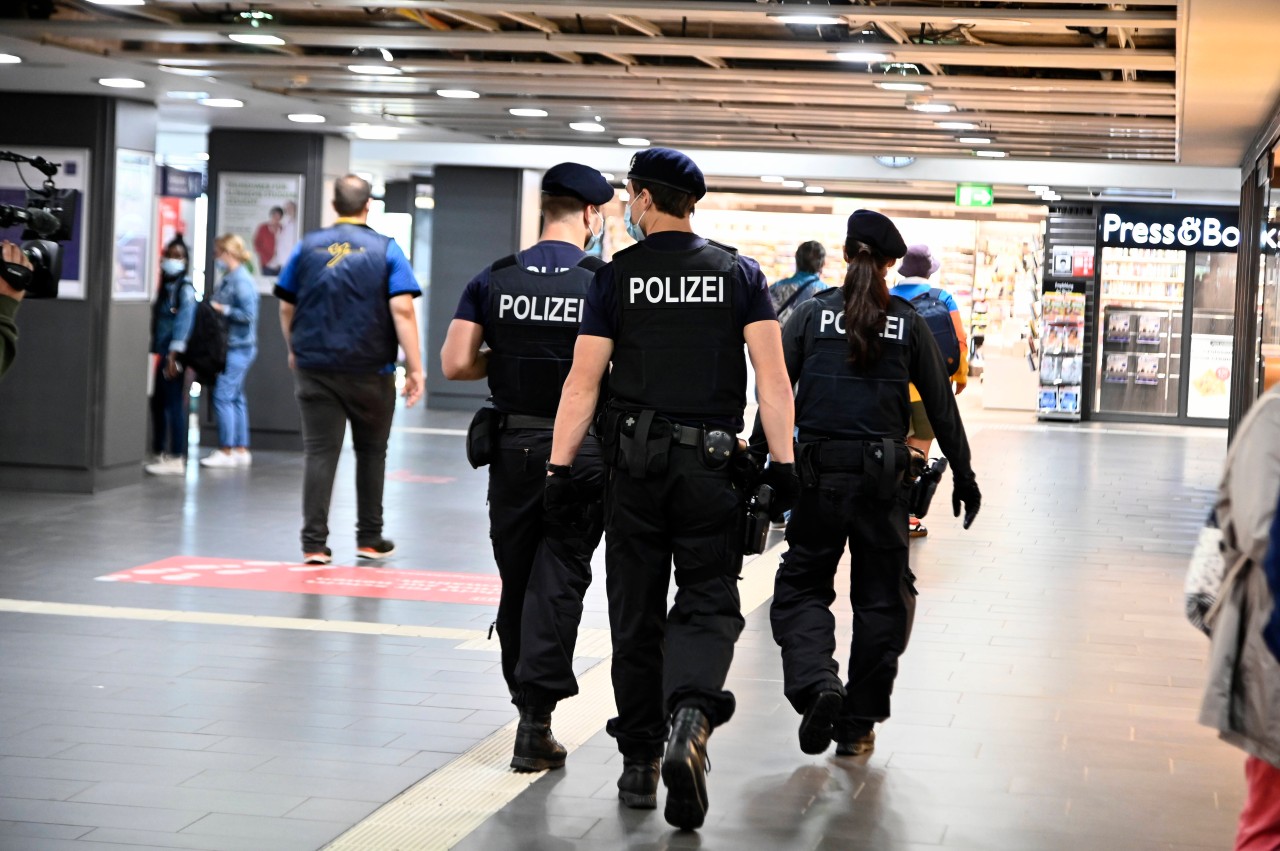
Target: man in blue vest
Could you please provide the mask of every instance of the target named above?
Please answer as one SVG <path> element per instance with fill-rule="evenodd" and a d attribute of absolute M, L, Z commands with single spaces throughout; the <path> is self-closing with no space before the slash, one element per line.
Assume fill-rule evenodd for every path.
<path fill-rule="evenodd" d="M 543 230 L 537 244 L 490 264 L 466 286 L 441 351 L 442 373 L 450 380 L 488 380 L 492 404 L 478 413 L 469 437 L 469 459 L 474 466 L 489 466 L 490 537 L 503 586 L 495 625 L 500 639 L 503 674 L 520 715 L 511 767 L 520 772 L 563 768 L 567 751 L 551 734 L 551 714 L 558 701 L 579 693 L 572 662 L 585 593 L 591 581 L 590 559 L 602 535 L 601 497 L 604 475 L 598 441 L 588 438 L 573 460 L 572 485 L 579 499 L 565 512 L 545 513 L 543 495 L 555 414 L 563 382 L 570 368 L 587 286 L 602 262 L 583 251 L 599 243 L 605 222 L 599 208 L 613 198 L 614 190 L 598 170 L 571 161 L 554 166 L 543 175 L 541 203 Z"/>
<path fill-rule="evenodd" d="M 295 394 L 301 409 L 305 457 L 302 544 L 306 564 L 329 564 L 333 555 L 328 545 L 328 515 L 334 479 L 348 421 L 351 427 L 356 460 L 357 519 L 357 558 L 382 559 L 394 554 L 394 544 L 383 536 L 383 494 L 387 445 L 395 406 L 395 368 L 398 346 L 404 350 L 406 373 L 403 394 L 409 407 L 420 398 L 424 379 L 414 301 L 421 293 L 406 256 L 392 238 L 376 233 L 367 224 L 371 185 L 357 175 L 346 175 L 335 182 L 333 205 L 339 217 L 335 225 L 305 235 L 282 270 L 273 292 L 280 300 L 281 324 L 295 378 Z"/>

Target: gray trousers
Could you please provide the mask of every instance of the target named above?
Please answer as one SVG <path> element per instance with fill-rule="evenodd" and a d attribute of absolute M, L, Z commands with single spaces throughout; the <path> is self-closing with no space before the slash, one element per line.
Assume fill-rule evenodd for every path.
<path fill-rule="evenodd" d="M 348 421 L 351 426 L 353 447 L 356 459 L 357 521 L 357 546 L 374 545 L 381 539 L 383 523 L 383 495 L 387 446 L 395 405 L 394 375 L 325 372 L 297 369 L 295 373 L 295 393 L 301 412 L 305 460 L 303 495 L 304 524 L 301 535 L 303 552 L 316 552 L 325 546 L 328 536 L 328 516 L 334 480 Z"/>

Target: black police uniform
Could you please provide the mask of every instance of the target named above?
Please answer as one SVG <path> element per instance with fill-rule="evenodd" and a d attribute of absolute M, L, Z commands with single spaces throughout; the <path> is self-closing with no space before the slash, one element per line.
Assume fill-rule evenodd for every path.
<path fill-rule="evenodd" d="M 943 361 L 929 329 L 907 301 L 891 297 L 878 360 L 859 370 L 848 364 L 849 345 L 843 324 L 844 298 L 841 288 L 832 288 L 801 304 L 782 331 L 789 377 L 796 383 L 797 464 L 803 487 L 785 532 L 789 548 L 778 571 L 770 616 L 775 639 L 782 649 L 785 695 L 800 713 L 820 690 L 841 690 L 838 665 L 835 661 L 834 577 L 847 541 L 851 556 L 851 599 L 854 616 L 853 637 L 844 702 L 834 733 L 837 741 L 851 741 L 888 716 L 899 654 L 905 649 L 914 610 L 914 589 L 908 563 L 908 485 L 903 481 L 909 458 L 904 443 L 910 422 L 909 382 L 917 386 L 941 447 L 958 477 L 972 477 L 969 448 Z"/>
<path fill-rule="evenodd" d="M 570 368 L 585 292 L 601 261 L 585 256 L 579 265 L 556 272 L 539 273 L 524 268 L 516 255 L 493 263 L 488 274 L 489 298 L 483 333 L 489 346 L 488 379 L 496 420 L 497 435 L 489 469 L 488 497 L 491 541 L 503 585 L 496 624 L 501 646 L 503 672 L 516 706 L 548 706 L 579 691 L 571 664 L 586 591 L 591 581 L 590 559 L 602 535 L 601 499 L 604 475 L 598 440 L 588 435 L 574 460 L 572 477 L 584 499 L 581 515 L 572 523 L 549 523 L 544 520 L 543 497 L 555 415 L 562 385 Z"/>
<path fill-rule="evenodd" d="M 612 288 L 614 347 L 608 382 L 609 405 L 602 437 L 610 475 L 605 504 L 607 582 L 613 645 L 612 677 L 618 713 L 606 726 L 626 758 L 641 760 L 662 756 L 669 715 L 682 705 L 698 708 L 713 727 L 730 719 L 735 707 L 734 696 L 724 688 L 735 642 L 744 625 L 736 582 L 742 564 L 743 496 L 730 459 L 745 407 L 744 308 L 752 285 L 764 292 L 765 281 L 751 262 L 758 280 L 748 279 L 735 250 L 685 234 L 660 233 L 618 253 L 597 278 L 595 287 Z M 666 605 L 673 560 L 677 593 L 669 614 Z"/>

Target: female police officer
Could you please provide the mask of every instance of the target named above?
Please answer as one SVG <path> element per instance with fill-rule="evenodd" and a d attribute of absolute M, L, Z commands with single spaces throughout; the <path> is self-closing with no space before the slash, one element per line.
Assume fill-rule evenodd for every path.
<path fill-rule="evenodd" d="M 848 269 L 843 287 L 824 291 L 800 306 L 783 331 L 787 373 L 796 384 L 797 467 L 803 485 L 786 533 L 788 550 L 777 573 L 771 619 L 774 637 L 782 649 L 785 695 L 802 715 L 800 745 L 804 753 L 821 754 L 835 737 L 839 756 L 867 752 L 874 742 L 873 723 L 887 719 L 898 657 L 905 648 L 914 605 L 908 567 L 907 451 L 904 444 L 910 419 L 908 383 L 915 383 L 954 475 L 953 509 L 958 517 L 963 502 L 967 529 L 979 510 L 980 495 L 970 463 L 969 448 L 943 362 L 928 327 L 907 302 L 889 295 L 885 273 L 907 249 L 894 223 L 880 213 L 858 209 L 848 221 L 845 249 Z M 851 554 L 851 598 L 854 622 L 847 686 L 841 684 L 835 659 L 834 576 L 847 539 Z"/>

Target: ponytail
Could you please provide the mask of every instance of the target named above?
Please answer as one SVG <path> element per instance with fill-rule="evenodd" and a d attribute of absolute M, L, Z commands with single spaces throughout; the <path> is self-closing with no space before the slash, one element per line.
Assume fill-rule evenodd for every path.
<path fill-rule="evenodd" d="M 886 278 L 886 271 L 891 261 L 864 243 L 850 240 L 845 246 L 848 262 L 846 277 L 842 289 L 844 300 L 844 322 L 849 345 L 849 363 L 856 369 L 864 369 L 880 357 L 882 347 L 881 338 L 886 322 L 886 313 L 890 299 Z"/>

